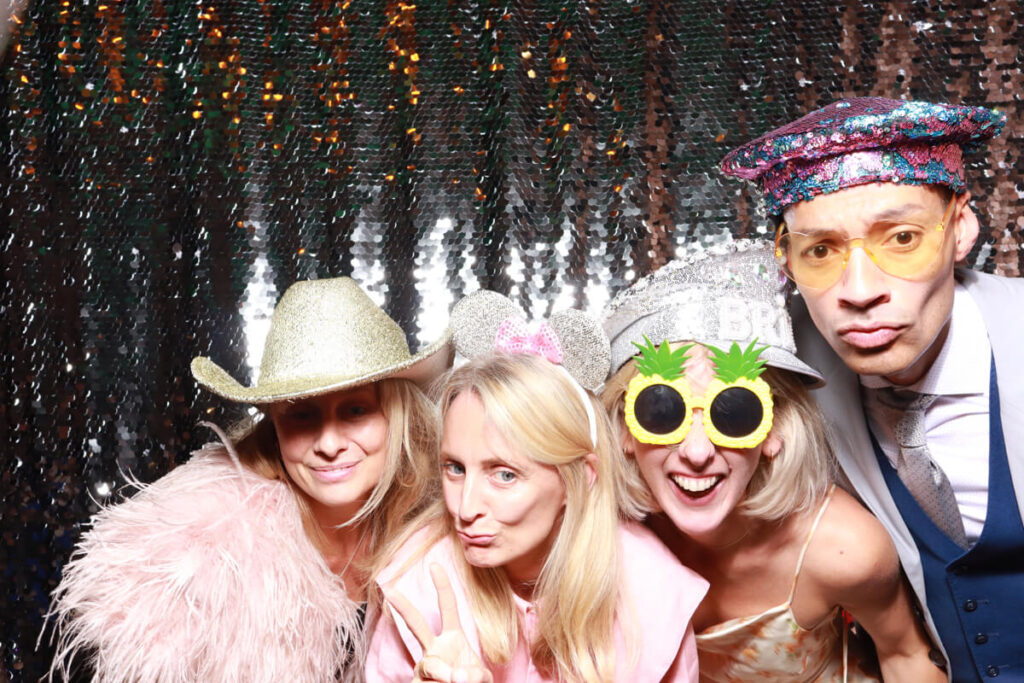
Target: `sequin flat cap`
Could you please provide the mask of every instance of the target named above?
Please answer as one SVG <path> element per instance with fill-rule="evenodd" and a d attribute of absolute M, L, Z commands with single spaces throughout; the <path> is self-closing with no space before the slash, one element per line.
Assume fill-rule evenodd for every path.
<path fill-rule="evenodd" d="M 768 215 L 778 215 L 789 205 L 848 187 L 875 182 L 946 185 L 959 194 L 965 190 L 963 155 L 1000 132 L 1005 123 L 1005 114 L 985 108 L 871 97 L 840 100 L 770 132 L 730 152 L 720 163 L 724 174 L 758 182 L 764 195 Z"/>
<path fill-rule="evenodd" d="M 398 324 L 370 299 L 353 279 L 343 278 L 300 281 L 288 288 L 275 307 L 263 354 L 257 383 L 252 387 L 241 384 L 207 357 L 196 357 L 191 364 L 192 374 L 201 385 L 220 396 L 233 401 L 256 404 L 313 396 L 354 387 L 389 377 L 402 378 L 424 383 L 439 375 L 450 365 L 453 353 L 449 333 L 416 354 L 411 354 L 404 333 Z"/>
<path fill-rule="evenodd" d="M 604 314 L 604 329 L 611 341 L 612 373 L 616 372 L 637 353 L 635 344 L 643 344 L 645 339 L 675 342 L 692 341 L 728 350 L 734 341 L 745 347 L 756 340 L 757 346 L 766 346 L 760 357 L 770 366 L 796 373 L 810 386 L 821 386 L 825 382 L 820 374 L 798 358 L 785 293 L 786 279 L 776 263 L 772 245 L 759 240 L 738 240 L 721 245 L 693 249 L 619 293 L 608 305 Z"/>

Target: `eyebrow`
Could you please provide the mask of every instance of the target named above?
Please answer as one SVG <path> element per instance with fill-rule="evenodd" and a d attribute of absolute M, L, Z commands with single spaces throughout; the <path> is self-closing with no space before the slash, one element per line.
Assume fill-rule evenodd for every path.
<path fill-rule="evenodd" d="M 480 462 L 481 469 L 489 469 L 498 467 L 515 470 L 517 472 L 523 472 L 523 467 L 501 458 L 495 457 L 490 457 Z M 442 450 L 440 454 L 441 461 L 450 461 L 465 465 L 465 461 L 461 458 Z"/>
<path fill-rule="evenodd" d="M 522 467 L 521 465 L 517 465 L 509 461 L 509 460 L 498 457 L 489 457 L 481 462 L 481 466 L 486 469 L 492 469 L 496 467 L 508 469 L 513 469 L 517 471 L 521 471 Z"/>
<path fill-rule="evenodd" d="M 369 384 L 370 385 L 364 385 L 348 391 L 346 398 L 356 398 L 363 399 L 371 396 L 376 398 L 377 393 L 373 385 Z"/>
<path fill-rule="evenodd" d="M 911 202 L 886 209 L 870 216 L 866 222 L 871 224 L 903 218 L 909 215 L 917 212 L 926 210 L 928 207 L 915 202 Z M 787 224 L 787 228 L 794 232 L 804 235 L 815 235 L 825 233 L 846 233 L 844 229 L 833 227 L 822 227 L 816 226 L 798 231 L 792 230 L 792 227 Z"/>
<path fill-rule="evenodd" d="M 909 203 L 890 208 L 874 215 L 873 219 L 875 222 L 900 218 L 912 213 L 926 210 L 928 207 L 915 203 Z"/>

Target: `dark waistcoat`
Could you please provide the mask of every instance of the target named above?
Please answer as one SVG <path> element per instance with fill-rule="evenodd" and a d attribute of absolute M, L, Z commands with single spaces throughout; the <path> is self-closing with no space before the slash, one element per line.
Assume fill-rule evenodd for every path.
<path fill-rule="evenodd" d="M 1024 526 L 1017 506 L 1002 430 L 995 365 L 993 360 L 990 384 L 990 407 L 989 489 L 985 524 L 977 542 L 964 552 L 934 524 L 909 492 L 872 436 L 875 453 L 889 489 L 913 537 L 920 554 L 924 573 L 928 607 L 948 656 L 953 682 L 995 679 L 1024 681 Z"/>

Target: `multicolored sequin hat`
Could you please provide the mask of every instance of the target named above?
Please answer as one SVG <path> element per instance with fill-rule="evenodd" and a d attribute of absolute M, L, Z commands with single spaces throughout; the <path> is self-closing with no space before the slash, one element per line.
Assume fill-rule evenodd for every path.
<path fill-rule="evenodd" d="M 619 293 L 609 304 L 604 313 L 604 329 L 611 342 L 612 374 L 638 352 L 634 342 L 641 344 L 647 338 L 656 342 L 692 341 L 727 349 L 735 342 L 745 346 L 756 340 L 757 346 L 767 346 L 759 355 L 768 365 L 796 373 L 811 387 L 825 384 L 821 374 L 797 358 L 791 321 L 786 304 L 786 279 L 776 263 L 772 245 L 762 240 L 738 240 L 717 246 L 694 248 Z"/>
<path fill-rule="evenodd" d="M 764 194 L 768 215 L 778 215 L 789 205 L 848 187 L 875 182 L 946 185 L 959 194 L 965 190 L 963 155 L 1000 132 L 1005 123 L 1005 114 L 985 108 L 871 97 L 861 97 L 840 100 L 770 132 L 730 152 L 720 163 L 725 174 L 759 182 Z"/>

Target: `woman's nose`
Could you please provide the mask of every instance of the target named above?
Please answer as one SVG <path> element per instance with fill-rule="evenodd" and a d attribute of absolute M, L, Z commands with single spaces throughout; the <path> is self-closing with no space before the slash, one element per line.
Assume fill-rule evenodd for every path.
<path fill-rule="evenodd" d="M 342 420 L 332 419 L 326 419 L 322 425 L 315 446 L 315 450 L 326 458 L 333 458 L 347 449 L 350 442 L 345 425 Z"/>
<path fill-rule="evenodd" d="M 471 477 L 467 476 L 463 481 L 463 484 L 460 497 L 458 514 L 461 520 L 466 522 L 470 522 L 483 514 L 484 507 L 479 488 Z"/>
<path fill-rule="evenodd" d="M 696 470 L 702 469 L 710 463 L 716 451 L 716 447 L 708 437 L 703 425 L 704 410 L 694 410 L 693 422 L 683 441 L 679 444 L 678 449 L 681 457 L 689 463 Z"/>

